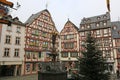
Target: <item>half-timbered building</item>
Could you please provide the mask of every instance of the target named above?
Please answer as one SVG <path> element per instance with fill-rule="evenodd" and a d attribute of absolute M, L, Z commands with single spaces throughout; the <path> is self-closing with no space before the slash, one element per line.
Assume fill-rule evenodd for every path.
<path fill-rule="evenodd" d="M 51 53 L 52 44 L 52 40 L 51 39 L 52 33 L 58 33 L 58 32 L 52 19 L 51 15 L 47 9 L 44 10 L 39 12 L 35 14 L 32 14 L 26 22 L 26 35 L 25 39 L 26 37 L 25 46 L 25 55 L 24 62 L 25 60 L 24 64 L 25 62 L 24 70 L 25 68 L 24 73 L 25 74 L 30 74 L 37 73 L 37 71 L 41 69 L 41 67 L 39 63 L 42 61 L 51 61 L 50 56 L 49 58 L 49 53 Z M 57 49 L 58 43 L 58 39 L 56 42 L 56 45 L 55 45 Z"/>
<path fill-rule="evenodd" d="M 99 49 L 103 52 L 103 58 L 104 56 L 107 60 L 107 63 L 109 67 L 108 66 L 108 70 L 112 72 L 113 73 L 115 72 L 114 68 L 115 66 L 114 59 L 115 55 L 113 49 L 113 42 L 111 30 L 111 20 L 109 12 L 108 12 L 105 14 L 100 15 L 87 18 L 83 18 L 80 24 L 79 37 L 79 42 L 80 40 L 79 44 L 80 42 L 80 48 L 79 46 L 80 51 L 84 50 L 84 47 L 83 49 L 82 44 L 84 44 L 84 41 L 88 32 L 91 32 L 92 36 L 96 38 L 98 45 Z"/>
<path fill-rule="evenodd" d="M 120 72 L 120 22 L 118 21 L 114 21 L 116 22 L 112 22 L 112 27 L 111 25 L 112 31 L 113 44 L 113 48 L 115 55 L 115 70 Z"/>
<path fill-rule="evenodd" d="M 61 54 L 60 55 L 60 59 L 63 63 L 67 70 L 72 69 L 76 68 L 75 67 L 75 64 L 77 60 L 79 49 L 79 43 L 78 39 L 79 41 L 78 37 L 79 39 L 78 33 L 78 29 L 68 18 L 68 20 L 65 24 L 63 29 L 61 30 L 60 34 L 60 38 L 61 42 L 60 40 L 61 45 L 61 49 L 60 50 Z"/>

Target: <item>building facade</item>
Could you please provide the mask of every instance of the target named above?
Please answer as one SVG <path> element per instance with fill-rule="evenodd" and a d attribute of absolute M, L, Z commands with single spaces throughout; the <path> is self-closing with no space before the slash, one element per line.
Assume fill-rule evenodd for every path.
<path fill-rule="evenodd" d="M 82 44 L 84 44 L 84 41 L 88 32 L 91 32 L 92 36 L 96 38 L 98 45 L 99 49 L 102 51 L 104 59 L 105 57 L 107 61 L 106 65 L 107 63 L 108 67 L 108 71 L 111 71 L 109 72 L 114 73 L 115 71 L 115 59 L 114 61 L 115 57 L 115 54 L 113 50 L 113 42 L 111 28 L 111 20 L 109 12 L 106 13 L 106 14 L 95 16 L 87 18 L 83 18 L 80 24 L 79 37 L 79 42 L 80 40 L 79 44 L 80 42 L 80 48 L 79 46 L 80 51 L 84 50 L 84 47 L 83 49 Z"/>
<path fill-rule="evenodd" d="M 65 67 L 66 67 L 67 70 L 71 69 L 75 69 L 77 67 L 75 66 L 77 61 L 77 57 L 79 56 L 79 40 L 78 31 L 79 29 L 68 19 L 69 20 L 65 23 L 64 27 L 60 33 L 60 42 L 61 46 L 60 53 L 61 51 L 60 55 L 60 59 Z"/>
<path fill-rule="evenodd" d="M 25 63 L 24 70 L 24 74 L 32 74 L 36 73 L 41 69 L 41 65 L 40 62 L 42 62 L 51 61 L 51 57 L 50 59 L 49 55 L 51 52 L 52 44 L 52 40 L 51 38 L 53 33 L 57 33 L 58 35 L 58 32 L 53 21 L 51 16 L 48 10 L 46 9 L 44 10 L 39 12 L 35 14 L 32 14 L 28 20 L 26 22 L 26 35 L 25 39 L 26 37 L 25 46 L 25 50 L 24 65 Z M 58 51 L 58 38 L 57 36 L 56 44 L 55 46 Z"/>
<path fill-rule="evenodd" d="M 115 22 L 112 22 L 112 27 L 111 25 L 112 31 L 113 44 L 113 48 L 115 55 L 115 67 L 116 65 L 115 70 L 120 72 L 120 22 L 118 21 Z"/>
<path fill-rule="evenodd" d="M 17 17 L 13 18 L 11 18 L 13 17 L 9 15 L 7 16 L 6 16 L 5 20 L 0 20 L 3 22 L 0 22 L 0 76 L 13 76 L 22 75 L 23 73 L 23 68 L 24 52 L 25 54 L 24 50 L 25 32 L 25 26 L 22 22 L 21 23 Z M 8 23 L 9 21 L 9 25 Z"/>

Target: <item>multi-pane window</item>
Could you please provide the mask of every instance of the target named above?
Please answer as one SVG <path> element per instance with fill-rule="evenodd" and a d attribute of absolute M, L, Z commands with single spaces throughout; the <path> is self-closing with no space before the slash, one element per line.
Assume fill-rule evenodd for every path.
<path fill-rule="evenodd" d="M 10 53 L 10 49 L 9 48 L 5 48 L 4 51 L 4 56 L 7 57 L 8 57 Z"/>
<path fill-rule="evenodd" d="M 97 36 L 101 35 L 100 34 L 100 30 L 97 30 L 96 33 Z"/>
<path fill-rule="evenodd" d="M 96 23 L 97 28 L 99 25 L 100 27 L 100 23 Z"/>
<path fill-rule="evenodd" d="M 19 49 L 15 49 L 14 51 L 14 55 L 15 57 L 19 57 Z"/>
<path fill-rule="evenodd" d="M 112 27 L 114 31 L 115 30 L 117 29 L 117 26 L 114 26 Z"/>
<path fill-rule="evenodd" d="M 68 49 L 71 48 L 69 49 L 73 48 L 74 48 L 74 42 L 70 42 L 72 43 L 66 43 L 64 44 L 64 48 Z"/>
<path fill-rule="evenodd" d="M 48 32 L 42 32 L 42 37 L 46 38 L 48 34 L 46 33 Z"/>
<path fill-rule="evenodd" d="M 67 53 L 63 53 L 62 52 L 61 57 L 68 57 L 68 53 L 66 52 Z"/>
<path fill-rule="evenodd" d="M 73 57 L 77 57 L 78 55 L 79 54 L 74 52 L 69 54 L 71 55 L 69 56 Z"/>
<path fill-rule="evenodd" d="M 16 30 L 16 32 L 20 33 L 21 28 L 19 27 L 17 27 Z"/>
<path fill-rule="evenodd" d="M 32 71 L 36 71 L 36 63 L 33 63 L 32 66 Z"/>
<path fill-rule="evenodd" d="M 38 22 L 38 26 L 42 27 L 43 26 L 43 22 Z"/>
<path fill-rule="evenodd" d="M 108 29 L 104 29 L 104 35 L 108 35 Z"/>
<path fill-rule="evenodd" d="M 10 31 L 12 31 L 12 27 L 11 26 L 7 26 L 7 30 Z"/>
<path fill-rule="evenodd" d="M 26 58 L 29 59 L 31 58 L 31 52 L 26 52 Z"/>
<path fill-rule="evenodd" d="M 85 27 L 83 26 L 81 26 L 81 29 L 85 29 Z"/>
<path fill-rule="evenodd" d="M 102 43 L 101 45 L 102 41 L 101 39 L 97 39 L 97 44 L 98 46 L 102 46 Z"/>
<path fill-rule="evenodd" d="M 20 43 L 20 37 L 16 37 L 16 39 L 15 44 L 19 45 Z"/>
<path fill-rule="evenodd" d="M 103 38 L 104 46 L 109 46 L 109 41 L 111 41 L 107 38 L 105 38 L 104 40 Z"/>
<path fill-rule="evenodd" d="M 35 59 L 37 58 L 37 52 L 32 52 L 32 58 Z"/>
<path fill-rule="evenodd" d="M 85 36 L 85 34 L 86 33 L 82 32 L 81 31 L 80 36 Z"/>
<path fill-rule="evenodd" d="M 49 21 L 49 17 L 45 16 L 44 15 L 44 20 Z"/>
<path fill-rule="evenodd" d="M 107 22 L 103 22 L 103 25 L 106 26 L 107 24 Z"/>
<path fill-rule="evenodd" d="M 5 43 L 10 44 L 11 38 L 11 36 L 7 35 L 6 34 L 6 38 Z"/>
<path fill-rule="evenodd" d="M 38 54 L 39 59 L 40 58 L 42 57 L 41 52 L 38 53 Z"/>
<path fill-rule="evenodd" d="M 30 39 L 30 41 L 29 45 L 32 46 L 39 46 L 39 41 L 37 40 Z"/>
<path fill-rule="evenodd" d="M 111 58 L 111 51 L 110 50 L 105 50 L 104 52 L 105 54 L 105 58 Z"/>
<path fill-rule="evenodd" d="M 90 28 L 90 25 L 87 25 L 87 28 Z"/>
<path fill-rule="evenodd" d="M 39 34 L 39 30 L 32 30 L 32 35 L 38 36 Z"/>
<path fill-rule="evenodd" d="M 43 42 L 42 48 L 43 47 L 45 48 L 48 47 L 48 42 Z"/>
<path fill-rule="evenodd" d="M 64 38 L 66 40 L 70 39 L 74 39 L 74 34 L 68 34 L 70 35 L 65 35 Z"/>

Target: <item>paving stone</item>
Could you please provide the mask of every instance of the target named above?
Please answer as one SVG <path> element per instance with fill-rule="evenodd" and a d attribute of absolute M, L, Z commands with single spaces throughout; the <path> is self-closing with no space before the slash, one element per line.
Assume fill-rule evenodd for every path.
<path fill-rule="evenodd" d="M 30 75 L 22 76 L 10 77 L 0 77 L 0 80 L 38 80 L 38 75 L 36 74 L 34 75 Z"/>

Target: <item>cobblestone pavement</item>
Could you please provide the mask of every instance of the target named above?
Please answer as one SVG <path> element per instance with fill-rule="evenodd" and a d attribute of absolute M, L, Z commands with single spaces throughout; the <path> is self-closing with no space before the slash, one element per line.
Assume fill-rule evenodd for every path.
<path fill-rule="evenodd" d="M 38 75 L 36 74 L 32 75 L 22 76 L 10 77 L 0 77 L 0 80 L 38 80 Z"/>
<path fill-rule="evenodd" d="M 30 75 L 22 76 L 10 77 L 0 77 L 0 80 L 38 80 L 38 75 L 36 74 L 32 75 Z M 120 80 L 120 76 L 119 79 L 114 78 L 110 80 Z"/>

